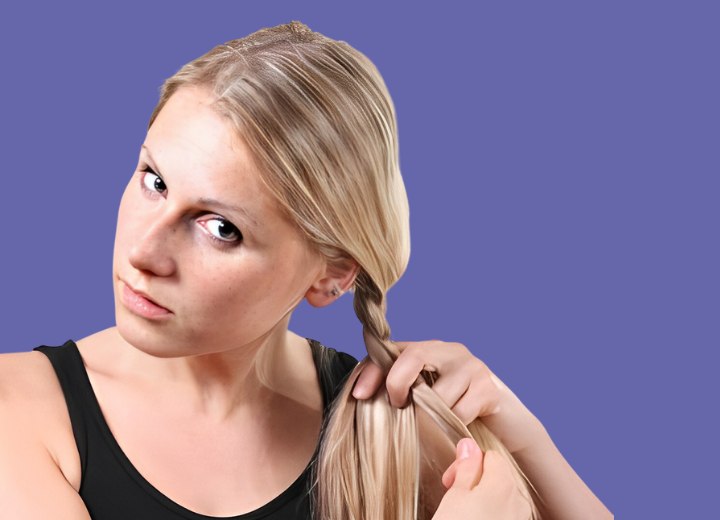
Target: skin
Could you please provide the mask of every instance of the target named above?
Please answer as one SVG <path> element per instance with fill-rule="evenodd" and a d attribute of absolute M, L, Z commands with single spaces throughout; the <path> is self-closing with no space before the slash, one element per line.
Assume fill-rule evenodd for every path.
<path fill-rule="evenodd" d="M 503 443 L 543 500 L 537 505 L 542 518 L 557 520 L 592 519 L 605 520 L 614 518 L 612 512 L 598 499 L 565 459 L 541 423 L 491 370 L 460 343 L 429 340 L 414 342 L 395 342 L 402 352 L 387 374 L 386 384 L 391 401 L 395 406 L 403 406 L 420 367 L 433 371 L 440 375 L 432 388 L 462 421 L 468 424 L 477 417 Z M 509 519 L 524 515 L 526 502 L 509 480 L 508 465 L 493 455 L 496 463 L 483 468 L 483 458 L 475 455 L 463 463 L 466 474 L 484 475 L 479 484 L 463 485 L 458 491 L 453 483 L 458 460 L 451 464 L 446 440 L 424 414 L 418 412 L 418 420 L 425 445 L 440 463 L 450 465 L 443 478 L 444 487 L 452 486 L 441 498 L 431 485 L 426 487 L 432 492 L 431 503 L 441 503 L 435 519 L 467 517 L 467 511 L 493 511 L 488 518 Z M 383 372 L 375 365 L 368 365 L 359 378 L 353 393 L 364 396 L 383 380 Z M 482 489 L 499 490 L 490 494 Z"/>
<path fill-rule="evenodd" d="M 411 342 L 394 342 L 401 349 L 401 355 L 392 366 L 386 378 L 377 365 L 369 365 L 360 376 L 353 392 L 354 397 L 363 398 L 385 381 L 391 403 L 395 407 L 406 406 L 410 388 L 422 369 L 436 372 L 440 376 L 432 388 L 460 419 L 467 425 L 480 416 L 484 423 L 503 443 L 511 453 L 534 447 L 545 440 L 547 433 L 541 423 L 487 365 L 473 355 L 467 347 L 460 343 L 435 340 Z"/>
<path fill-rule="evenodd" d="M 149 130 L 141 151 L 138 166 L 124 193 L 119 208 L 113 263 L 116 327 L 77 342 L 99 399 L 105 405 L 108 422 L 123 449 L 138 469 L 160 491 L 191 510 L 220 517 L 258 508 L 290 485 L 309 462 L 320 430 L 322 399 L 306 340 L 287 330 L 292 310 L 305 298 L 317 307 L 334 301 L 328 294 L 332 284 L 344 286 L 354 272 L 331 269 L 318 257 L 312 255 L 296 229 L 280 215 L 270 196 L 263 189 L 248 150 L 226 121 L 209 107 L 210 99 L 202 90 L 186 89 L 172 96 Z M 122 295 L 127 284 L 170 311 L 164 318 L 153 320 L 139 315 L 125 305 Z M 220 204 L 240 206 L 253 217 L 225 207 Z M 212 205 L 200 199 L 217 199 Z M 259 468 L 251 474 L 242 468 Z"/>
<path fill-rule="evenodd" d="M 278 206 L 264 189 L 248 149 L 230 124 L 210 107 L 211 98 L 204 90 L 184 87 L 170 98 L 147 133 L 137 167 L 124 192 L 119 210 L 113 262 L 116 326 L 76 341 L 91 382 L 116 441 L 141 474 L 167 497 L 193 511 L 212 516 L 230 516 L 256 509 L 284 491 L 306 467 L 317 444 L 322 418 L 322 397 L 308 341 L 288 329 L 291 313 L 303 299 L 316 308 L 333 303 L 332 288 L 348 289 L 359 269 L 352 260 L 333 265 L 311 252 L 298 230 L 278 210 Z M 0 356 L 0 421 L 13 427 L 0 429 L 0 501 L 17 518 L 89 518 L 79 497 L 81 468 L 63 395 L 48 359 L 38 351 Z M 371 363 L 361 375 L 355 389 L 356 398 L 367 398 L 385 383 L 392 405 L 404 406 L 411 386 L 423 368 L 435 370 L 441 376 L 433 388 L 466 424 L 481 415 L 494 415 L 498 433 L 526 425 L 524 433 L 504 437 L 519 449 L 531 446 L 544 434 L 540 424 L 462 343 L 430 342 L 397 342 L 403 351 L 387 376 Z M 122 297 L 128 285 L 168 310 L 162 317 L 151 319 L 137 314 Z M 456 492 L 443 501 L 446 508 L 464 507 L 466 494 Z M 486 495 L 476 506 L 499 508 L 496 497 Z M 45 501 L 34 500 L 32 489 L 43 483 Z M 539 474 L 545 471 L 544 463 L 534 463 Z"/>
<path fill-rule="evenodd" d="M 443 476 L 443 483 L 448 489 L 435 513 L 433 520 L 452 520 L 460 518 L 487 518 L 509 520 L 527 520 L 531 513 L 530 502 L 519 491 L 513 480 L 510 464 L 494 451 L 482 452 L 473 439 L 467 438 L 460 441 L 457 446 L 456 459 Z"/>
<path fill-rule="evenodd" d="M 247 149 L 228 123 L 211 109 L 206 93 L 188 88 L 171 97 L 148 132 L 137 166 L 120 203 L 113 262 L 116 326 L 77 341 L 88 375 L 115 439 L 141 474 L 170 499 L 196 512 L 213 516 L 229 516 L 259 508 L 286 489 L 307 466 L 318 440 L 322 416 L 322 397 L 308 341 L 287 329 L 292 310 L 305 298 L 311 305 L 322 306 L 335 301 L 329 290 L 348 286 L 356 272 L 354 265 L 330 265 L 310 252 L 297 230 L 279 214 L 273 200 L 264 192 Z M 4 356 L 0 363 L 0 421 L 13 427 L 0 429 L 0 500 L 16 518 L 88 518 L 78 493 L 81 475 L 80 462 L 62 392 L 47 358 L 37 351 Z M 125 305 L 122 295 L 127 283 L 168 310 L 161 319 L 147 319 Z M 258 224 L 240 213 L 201 198 L 242 206 Z M 33 488 L 42 482 L 46 501 L 33 500 Z"/>

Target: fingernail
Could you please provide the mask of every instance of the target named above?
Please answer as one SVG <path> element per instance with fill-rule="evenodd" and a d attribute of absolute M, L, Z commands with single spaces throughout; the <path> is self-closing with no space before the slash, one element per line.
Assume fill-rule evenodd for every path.
<path fill-rule="evenodd" d="M 364 399 L 365 397 L 365 392 L 364 388 L 360 386 L 357 386 L 353 389 L 352 394 L 356 399 Z"/>
<path fill-rule="evenodd" d="M 468 438 L 464 438 L 459 441 L 460 455 L 460 459 L 466 459 L 470 457 L 472 441 Z"/>

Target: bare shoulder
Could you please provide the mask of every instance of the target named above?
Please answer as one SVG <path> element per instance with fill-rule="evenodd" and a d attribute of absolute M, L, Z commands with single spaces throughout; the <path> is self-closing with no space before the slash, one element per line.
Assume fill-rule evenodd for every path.
<path fill-rule="evenodd" d="M 0 397 L 6 404 L 22 400 L 32 400 L 39 395 L 45 394 L 47 390 L 52 390 L 56 377 L 52 366 L 46 356 L 37 350 L 28 352 L 21 352 L 0 354 Z"/>
<path fill-rule="evenodd" d="M 49 460 L 58 468 L 68 482 L 77 490 L 80 483 L 80 463 L 67 407 L 61 387 L 50 361 L 41 351 L 0 354 L 0 435 L 5 443 L 22 441 L 22 445 L 26 449 L 44 453 L 49 456 Z M 26 457 L 34 459 L 37 453 L 26 453 Z"/>
<path fill-rule="evenodd" d="M 0 501 L 3 505 L 3 517 L 34 519 L 47 518 L 89 520 L 89 515 L 79 495 L 59 465 L 51 446 L 46 441 L 61 432 L 58 418 L 63 416 L 53 406 L 64 409 L 64 399 L 52 367 L 43 354 L 35 352 L 0 354 L 0 462 Z"/>
<path fill-rule="evenodd" d="M 39 420 L 46 421 L 43 417 L 57 417 L 62 411 L 67 415 L 64 397 L 57 377 L 49 359 L 42 353 L 37 351 L 0 354 L 0 399 L 6 412 L 18 414 L 17 420 Z"/>

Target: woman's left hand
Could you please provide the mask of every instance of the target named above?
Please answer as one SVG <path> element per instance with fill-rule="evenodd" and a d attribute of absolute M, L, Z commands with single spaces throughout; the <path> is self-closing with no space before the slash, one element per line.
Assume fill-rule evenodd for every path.
<path fill-rule="evenodd" d="M 485 425 L 505 446 L 512 453 L 531 447 L 547 438 L 547 432 L 541 423 L 494 373 L 463 344 L 436 340 L 410 342 L 392 341 L 402 351 L 388 373 L 385 382 L 391 405 L 400 408 L 407 404 L 408 392 L 422 370 L 436 372 L 437 379 L 432 388 L 465 425 L 480 417 Z M 353 396 L 358 399 L 366 399 L 374 395 L 383 382 L 383 370 L 370 361 L 360 375 L 353 390 Z"/>

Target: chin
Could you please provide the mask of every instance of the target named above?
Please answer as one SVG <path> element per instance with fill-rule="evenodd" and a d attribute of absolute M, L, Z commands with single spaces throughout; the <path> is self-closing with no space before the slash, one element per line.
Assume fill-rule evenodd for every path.
<path fill-rule="evenodd" d="M 165 323 L 161 324 L 143 319 L 124 311 L 116 312 L 116 325 L 119 335 L 129 344 L 135 348 L 151 356 L 161 358 L 172 358 L 186 356 L 192 354 L 190 347 L 183 348 L 187 343 L 176 336 Z"/>

